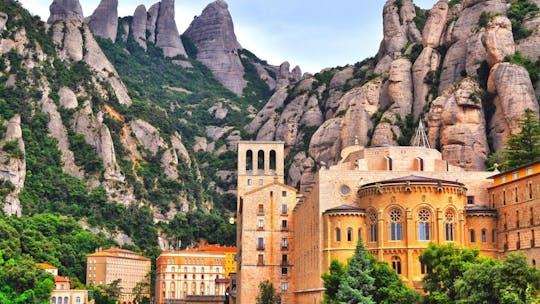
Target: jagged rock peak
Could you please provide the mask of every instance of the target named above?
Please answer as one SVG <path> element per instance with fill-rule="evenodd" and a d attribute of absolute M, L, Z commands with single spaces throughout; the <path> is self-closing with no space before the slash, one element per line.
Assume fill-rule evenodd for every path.
<path fill-rule="evenodd" d="M 211 69 L 218 80 L 226 87 L 240 96 L 247 82 L 243 78 L 244 70 L 237 51 L 242 48 L 238 42 L 235 33 L 232 18 L 228 10 L 228 6 L 223 0 L 219 0 L 209 4 L 203 11 L 202 14 L 194 19 L 184 34 L 191 40 L 198 50 L 197 59 L 202 62 Z"/>
<path fill-rule="evenodd" d="M 146 37 L 147 23 L 147 11 L 145 5 L 139 5 L 136 9 L 133 16 L 132 29 L 133 36 L 135 40 L 143 49 L 147 49 Z"/>
<path fill-rule="evenodd" d="M 118 0 L 102 0 L 91 16 L 89 17 L 87 22 L 93 33 L 97 36 L 110 39 L 114 42 L 116 38 L 118 27 Z"/>
<path fill-rule="evenodd" d="M 160 47 L 166 57 L 174 57 L 178 55 L 183 55 L 187 57 L 187 54 L 181 41 L 175 20 L 175 5 L 174 0 L 163 0 L 159 7 L 159 12 L 156 27 L 156 46 Z"/>
<path fill-rule="evenodd" d="M 54 0 L 52 4 L 51 4 L 49 8 L 50 12 L 50 16 L 47 22 L 51 24 L 60 20 L 73 20 L 71 19 L 79 20 L 83 20 L 83 13 L 82 8 L 78 0 Z"/>

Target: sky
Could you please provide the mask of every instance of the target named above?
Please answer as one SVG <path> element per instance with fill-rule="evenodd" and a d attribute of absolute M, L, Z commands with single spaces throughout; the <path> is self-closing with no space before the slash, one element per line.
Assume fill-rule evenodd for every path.
<path fill-rule="evenodd" d="M 242 46 L 273 65 L 278 65 L 285 61 L 289 62 L 292 67 L 299 65 L 303 72 L 315 73 L 324 68 L 353 64 L 366 58 L 376 55 L 382 38 L 382 13 L 385 0 L 278 0 L 268 1 L 246 0 L 226 0 L 229 5 L 229 10 L 232 16 L 238 41 Z M 204 8 L 212 0 L 175 0 L 175 9 L 177 26 L 180 34 L 186 30 L 194 16 L 200 15 Z M 49 6 L 52 0 L 18 0 L 21 4 L 33 14 L 39 15 L 45 22 L 49 15 Z M 119 0 L 119 16 L 132 15 L 138 5 L 143 4 L 148 8 L 159 0 Z M 85 17 L 91 15 L 99 3 L 99 0 L 80 0 Z M 414 0 L 415 4 L 422 8 L 431 8 L 437 0 Z"/>

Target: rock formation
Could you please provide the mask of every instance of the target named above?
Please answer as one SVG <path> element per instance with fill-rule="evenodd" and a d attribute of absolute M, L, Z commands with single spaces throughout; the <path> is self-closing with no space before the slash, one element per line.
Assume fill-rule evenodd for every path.
<path fill-rule="evenodd" d="M 227 3 L 222 0 L 218 0 L 208 5 L 203 11 L 201 15 L 195 18 L 184 33 L 192 42 L 197 48 L 197 59 L 206 65 L 213 72 L 215 77 L 219 81 L 226 87 L 238 95 L 242 95 L 243 90 L 246 85 L 244 78 L 244 69 L 239 56 L 239 51 L 241 47 L 236 38 L 234 31 L 234 27 Z"/>
<path fill-rule="evenodd" d="M 155 45 L 156 39 L 156 30 L 158 15 L 159 15 L 160 3 L 156 3 L 149 8 L 147 12 L 148 17 L 147 18 L 147 30 L 149 35 L 148 38 L 148 42 L 154 43 Z"/>
<path fill-rule="evenodd" d="M 47 22 L 51 24 L 57 21 L 77 20 L 80 21 L 83 19 L 83 13 L 82 8 L 78 0 L 54 0 L 50 7 L 50 16 Z"/>
<path fill-rule="evenodd" d="M 3 211 L 7 214 L 21 216 L 22 210 L 18 195 L 23 189 L 26 176 L 25 145 L 22 137 L 21 120 L 20 115 L 16 114 L 7 122 L 7 126 L 4 138 L 0 142 L 2 148 L 0 152 L 0 179 L 4 185 L 3 187 L 12 190 L 7 194 L 3 207 Z"/>
<path fill-rule="evenodd" d="M 103 38 L 107 38 L 114 42 L 116 39 L 118 27 L 118 0 L 102 0 L 94 12 L 86 21 L 88 25 L 94 34 L 95 35 Z"/>
<path fill-rule="evenodd" d="M 156 46 L 160 47 L 163 51 L 163 54 L 167 57 L 173 57 L 180 55 L 187 56 L 186 52 L 182 43 L 180 37 L 175 20 L 175 9 L 174 0 L 163 0 L 160 4 L 156 27 Z"/>
<path fill-rule="evenodd" d="M 135 40 L 143 49 L 147 49 L 146 37 L 147 25 L 147 13 L 146 9 L 144 5 L 139 5 L 134 12 L 133 19 L 131 27 L 133 36 Z"/>

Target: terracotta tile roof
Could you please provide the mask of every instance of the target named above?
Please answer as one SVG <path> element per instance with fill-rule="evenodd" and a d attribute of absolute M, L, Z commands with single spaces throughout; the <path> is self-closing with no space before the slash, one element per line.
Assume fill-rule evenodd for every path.
<path fill-rule="evenodd" d="M 43 269 L 55 269 L 57 270 L 58 268 L 49 264 L 45 263 L 36 263 L 36 267 Z"/>
<path fill-rule="evenodd" d="M 329 209 L 324 212 L 324 214 L 330 213 L 349 212 L 360 213 L 365 212 L 365 209 L 349 205 L 342 205 L 337 207 Z"/>
<path fill-rule="evenodd" d="M 55 283 L 70 283 L 69 278 L 60 276 L 54 276 Z"/>
<path fill-rule="evenodd" d="M 378 184 L 385 184 L 402 183 L 406 182 L 415 183 L 436 183 L 456 185 L 462 186 L 465 184 L 455 181 L 451 181 L 426 177 L 423 177 L 414 175 L 410 175 L 408 176 L 402 177 L 375 182 L 364 185 L 362 187 L 368 186 L 372 186 Z"/>

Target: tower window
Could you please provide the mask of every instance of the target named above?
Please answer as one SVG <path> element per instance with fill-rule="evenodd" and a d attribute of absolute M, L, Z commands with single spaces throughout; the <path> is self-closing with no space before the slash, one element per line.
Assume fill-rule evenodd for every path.
<path fill-rule="evenodd" d="M 253 152 L 251 150 L 247 150 L 246 153 L 246 171 L 253 170 Z"/>
<path fill-rule="evenodd" d="M 402 215 L 400 210 L 396 209 L 392 209 L 390 212 L 390 240 L 395 241 L 403 240 L 402 239 L 402 225 L 401 221 Z"/>
<path fill-rule="evenodd" d="M 476 242 L 475 237 L 475 233 L 474 229 L 470 229 L 470 242 L 472 243 Z"/>
<path fill-rule="evenodd" d="M 485 228 L 481 230 L 481 237 L 482 243 L 486 243 L 487 241 L 487 231 Z"/>
<path fill-rule="evenodd" d="M 269 160 L 270 170 L 276 170 L 276 152 L 275 150 L 271 150 L 270 152 L 270 156 Z"/>
<path fill-rule="evenodd" d="M 348 227 L 350 228 L 347 228 L 347 241 L 350 242 L 352 241 L 352 228 Z"/>
<path fill-rule="evenodd" d="M 446 241 L 454 241 L 454 216 L 453 212 L 449 211 L 447 211 L 445 215 L 445 221 L 446 219 L 445 228 L 445 237 Z"/>
<path fill-rule="evenodd" d="M 257 169 L 260 170 L 264 170 L 265 158 L 264 151 L 260 150 L 258 151 L 257 160 Z"/>
<path fill-rule="evenodd" d="M 395 256 L 392 259 L 392 268 L 397 272 L 395 273 L 400 274 L 402 273 L 401 266 L 401 261 L 399 257 Z"/>
<path fill-rule="evenodd" d="M 259 254 L 258 257 L 257 265 L 264 265 L 264 256 L 263 254 Z"/>
<path fill-rule="evenodd" d="M 378 231 L 377 226 L 377 215 L 375 211 L 371 211 L 373 212 L 370 212 L 370 241 L 373 242 L 377 242 Z"/>
<path fill-rule="evenodd" d="M 336 241 L 339 242 L 341 241 L 341 232 L 340 228 L 336 228 L 335 231 L 335 233 Z"/>
<path fill-rule="evenodd" d="M 387 169 L 388 171 L 392 171 L 393 169 L 393 162 L 391 157 L 387 156 L 386 155 L 387 165 Z"/>
<path fill-rule="evenodd" d="M 419 211 L 418 216 L 419 240 L 430 240 L 430 225 L 431 215 L 429 211 L 425 209 Z"/>
<path fill-rule="evenodd" d="M 472 205 L 470 204 L 474 204 L 474 196 L 467 196 L 467 204 Z"/>

